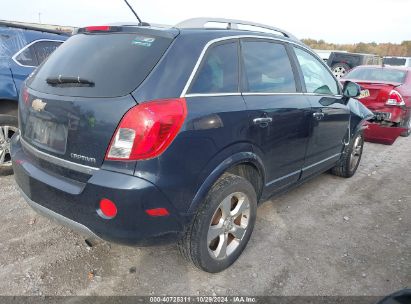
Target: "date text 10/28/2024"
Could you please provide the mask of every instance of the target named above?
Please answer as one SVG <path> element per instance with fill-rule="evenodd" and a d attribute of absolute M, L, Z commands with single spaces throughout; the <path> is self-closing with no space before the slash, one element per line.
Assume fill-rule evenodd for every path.
<path fill-rule="evenodd" d="M 257 302 L 255 297 L 241 296 L 233 296 L 229 297 L 225 296 L 193 296 L 195 297 L 187 296 L 156 296 L 154 297 L 150 297 L 150 303 L 255 303 Z"/>

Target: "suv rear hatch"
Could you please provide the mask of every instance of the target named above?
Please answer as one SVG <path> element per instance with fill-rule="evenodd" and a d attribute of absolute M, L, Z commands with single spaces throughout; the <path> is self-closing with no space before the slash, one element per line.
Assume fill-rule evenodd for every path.
<path fill-rule="evenodd" d="M 49 155 L 75 163 L 93 167 L 100 167 L 111 139 L 123 115 L 137 103 L 130 94 L 140 85 L 160 60 L 179 31 L 126 26 L 122 27 L 106 27 L 91 27 L 79 30 L 79 33 L 67 40 L 28 80 L 19 103 L 20 130 L 23 143 Z M 43 162 L 39 166 L 44 167 L 51 167 Z"/>

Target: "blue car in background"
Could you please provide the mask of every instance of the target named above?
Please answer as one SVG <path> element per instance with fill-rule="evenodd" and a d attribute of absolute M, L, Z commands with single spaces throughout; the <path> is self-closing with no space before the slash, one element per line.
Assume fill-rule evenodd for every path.
<path fill-rule="evenodd" d="M 0 22 L 0 170 L 11 168 L 10 154 L 9 151 L 11 137 L 16 131 L 18 126 L 17 121 L 17 108 L 20 88 L 22 83 L 33 71 L 38 66 L 59 46 L 68 38 L 69 34 L 63 32 L 46 29 L 14 24 L 6 22 Z"/>

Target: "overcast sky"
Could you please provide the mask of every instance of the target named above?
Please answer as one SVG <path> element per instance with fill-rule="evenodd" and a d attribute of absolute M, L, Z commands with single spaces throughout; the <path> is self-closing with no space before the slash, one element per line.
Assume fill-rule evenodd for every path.
<path fill-rule="evenodd" d="M 342 43 L 369 42 L 391 42 L 398 43 L 404 40 L 411 40 L 411 0 L 301 0 L 274 0 L 270 1 L 256 0 L 245 1 L 241 0 L 206 0 L 200 1 L 190 0 L 128 0 L 144 21 L 165 24 L 175 24 L 182 20 L 194 17 L 221 17 L 248 20 L 280 27 L 292 33 L 300 38 L 324 39 L 328 42 Z M 134 21 L 134 17 L 125 4 L 123 0 L 0 0 L 0 19 L 33 22 L 39 22 L 39 13 L 42 23 L 78 26 L 96 25 L 122 21 Z"/>

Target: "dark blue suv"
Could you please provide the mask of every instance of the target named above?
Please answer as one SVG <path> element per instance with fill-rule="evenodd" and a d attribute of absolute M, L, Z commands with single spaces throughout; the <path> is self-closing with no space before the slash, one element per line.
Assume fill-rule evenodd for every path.
<path fill-rule="evenodd" d="M 19 91 L 24 81 L 30 73 L 48 57 L 56 48 L 68 38 L 68 34 L 63 32 L 28 26 L 4 22 L 0 22 L 0 170 L 6 170 L 10 171 L 11 163 L 9 150 L 11 137 L 17 131 L 17 108 L 19 95 Z"/>
<path fill-rule="evenodd" d="M 38 211 L 84 233 L 86 237 L 139 246 L 177 242 L 182 253 L 198 267 L 209 272 L 218 272 L 228 267 L 237 259 L 247 244 L 255 224 L 257 204 L 277 193 L 330 169 L 339 176 L 351 177 L 357 169 L 363 149 L 362 125 L 371 113 L 353 98 L 360 93 L 358 85 L 347 81 L 343 90 L 322 60 L 290 34 L 273 27 L 241 21 L 218 19 L 192 19 L 171 28 L 159 28 L 144 25 L 98 26 L 82 28 L 53 53 L 45 63 L 27 80 L 19 101 L 19 123 L 21 134 L 12 138 L 12 158 L 16 181 L 29 205 Z"/>

